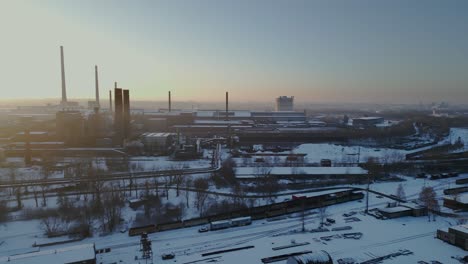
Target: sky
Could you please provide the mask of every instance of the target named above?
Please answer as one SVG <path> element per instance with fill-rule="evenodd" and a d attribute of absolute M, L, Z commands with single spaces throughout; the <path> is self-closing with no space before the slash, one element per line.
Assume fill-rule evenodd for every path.
<path fill-rule="evenodd" d="M 121 88 L 130 89 L 132 100 L 165 100 L 170 89 L 174 100 L 207 101 L 223 101 L 225 91 L 229 91 L 231 100 L 246 102 L 268 102 L 280 95 L 294 96 L 297 102 L 427 103 L 435 101 L 466 103 L 468 96 L 468 1 L 460 0 L 435 1 L 431 0 L 352 0 L 140 0 L 136 1 L 126 0 L 56 0 L 0 0 L 0 85 L 3 99 L 60 98 L 60 46 L 64 45 L 67 92 L 68 98 L 94 98 L 94 64 L 99 66 L 101 98 L 105 98 L 116 80 Z"/>

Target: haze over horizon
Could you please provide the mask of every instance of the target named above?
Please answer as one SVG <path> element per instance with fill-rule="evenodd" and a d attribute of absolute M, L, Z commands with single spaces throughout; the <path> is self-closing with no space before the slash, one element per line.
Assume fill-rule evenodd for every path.
<path fill-rule="evenodd" d="M 4 1 L 0 2 L 0 27 L 3 34 L 0 55 L 2 99 L 36 99 L 60 97 L 60 67 L 59 46 L 64 46 L 68 98 L 94 98 L 94 65 L 99 65 L 101 100 L 105 100 L 115 80 L 123 87 L 131 90 L 131 99 L 164 101 L 168 90 L 172 90 L 175 100 L 184 101 L 216 102 L 224 100 L 224 91 L 230 91 L 231 101 L 272 102 L 278 95 L 294 95 L 299 102 L 428 103 L 434 101 L 465 103 L 468 98 L 468 77 L 465 72 L 468 67 L 467 2 L 459 0 L 447 1 L 299 1 L 246 1 L 216 1 L 212 0 L 192 1 L 101 1 Z"/>

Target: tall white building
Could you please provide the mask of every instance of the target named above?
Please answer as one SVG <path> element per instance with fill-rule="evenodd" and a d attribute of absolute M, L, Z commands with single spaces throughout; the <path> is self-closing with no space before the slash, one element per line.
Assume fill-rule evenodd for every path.
<path fill-rule="evenodd" d="M 293 111 L 294 105 L 294 96 L 289 97 L 287 96 L 281 96 L 277 98 L 276 99 L 276 106 L 275 110 L 278 111 Z"/>

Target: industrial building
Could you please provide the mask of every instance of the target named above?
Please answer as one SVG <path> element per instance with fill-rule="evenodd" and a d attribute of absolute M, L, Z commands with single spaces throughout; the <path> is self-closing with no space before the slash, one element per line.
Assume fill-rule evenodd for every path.
<path fill-rule="evenodd" d="M 413 203 L 401 203 L 397 204 L 396 202 L 394 203 L 389 203 L 386 207 L 382 208 L 378 208 L 378 211 L 385 217 L 390 219 L 393 218 L 398 218 L 402 217 L 409 216 L 417 217 L 427 215 L 427 209 L 423 206 Z"/>
<path fill-rule="evenodd" d="M 277 112 L 236 110 L 227 112 L 229 118 L 226 118 L 226 112 L 218 110 L 171 110 L 171 112 L 164 111 L 152 112 L 146 112 L 135 114 L 135 120 L 143 125 L 145 131 L 152 132 L 178 132 L 189 134 L 199 134 L 205 136 L 216 135 L 253 128 L 255 126 L 263 126 L 267 125 L 271 127 L 277 126 L 282 128 L 290 126 L 299 127 L 312 127 L 307 122 L 305 113 L 301 112 Z"/>
<path fill-rule="evenodd" d="M 141 140 L 143 144 L 145 152 L 153 154 L 157 153 L 159 154 L 163 154 L 167 153 L 168 149 L 173 145 L 175 141 L 176 135 L 175 133 L 145 133 L 141 135 Z"/>
<path fill-rule="evenodd" d="M 264 175 L 270 175 L 284 179 L 319 179 L 323 180 L 330 179 L 341 179 L 353 176 L 363 177 L 368 175 L 368 171 L 360 167 L 236 167 L 236 178 L 243 180 L 253 180 Z"/>
<path fill-rule="evenodd" d="M 58 140 L 64 141 L 68 145 L 73 146 L 80 145 L 85 134 L 85 120 L 81 112 L 77 111 L 60 111 L 56 113 L 56 128 L 57 136 Z"/>
<path fill-rule="evenodd" d="M 443 199 L 443 205 L 448 208 L 455 210 L 466 211 L 468 211 L 468 193 L 459 193 L 461 194 L 457 194 L 450 196 L 445 196 Z"/>
<path fill-rule="evenodd" d="M 294 109 L 294 98 L 292 95 L 291 97 L 285 96 L 281 96 L 277 98 L 276 99 L 276 105 L 275 110 L 278 111 L 293 111 Z"/>
<path fill-rule="evenodd" d="M 465 250 L 468 250 L 468 225 L 460 225 L 456 226 L 448 227 L 448 231 L 442 230 L 437 230 L 437 238 L 442 240 L 448 243 L 456 246 L 461 248 Z"/>
<path fill-rule="evenodd" d="M 36 251 L 28 253 L 9 256 L 0 257 L 0 263 L 17 264 L 41 264 L 46 263 L 69 264 L 96 264 L 95 244 L 83 244 L 79 245 L 62 248 L 46 250 L 42 250 L 38 247 Z"/>
<path fill-rule="evenodd" d="M 356 118 L 352 119 L 353 121 L 353 126 L 356 127 L 372 127 L 381 124 L 383 124 L 385 120 L 384 119 L 383 117 L 359 117 L 361 118 Z"/>

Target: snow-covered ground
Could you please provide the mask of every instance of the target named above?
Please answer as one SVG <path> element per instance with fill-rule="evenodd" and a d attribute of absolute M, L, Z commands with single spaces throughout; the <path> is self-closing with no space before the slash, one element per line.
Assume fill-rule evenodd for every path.
<path fill-rule="evenodd" d="M 376 148 L 357 146 L 349 146 L 325 143 L 319 144 L 303 144 L 294 149 L 293 152 L 298 154 L 303 153 L 307 154 L 306 158 L 308 162 L 315 163 L 320 162 L 321 159 L 329 159 L 336 163 L 350 163 L 365 162 L 370 158 L 374 158 L 381 162 L 388 163 L 401 161 L 405 159 L 405 155 L 411 153 L 431 148 L 435 146 L 430 146 L 412 150 L 406 150 L 386 148 Z M 468 128 L 451 128 L 449 135 L 438 143 L 437 145 L 441 145 L 449 143 L 455 143 L 459 138 L 464 144 L 464 148 L 456 151 L 468 151 Z"/>
<path fill-rule="evenodd" d="M 258 220 L 245 227 L 239 227 L 204 233 L 197 233 L 198 227 L 156 233 L 150 235 L 153 245 L 155 263 L 161 263 L 161 254 L 172 252 L 176 255 L 175 260 L 163 261 L 169 263 L 183 263 L 210 258 L 226 264 L 243 262 L 248 263 L 260 263 L 260 258 L 306 250 L 327 250 L 335 261 L 340 258 L 350 257 L 360 262 L 378 256 L 389 254 L 401 249 L 408 249 L 414 253 L 408 256 L 401 256 L 382 262 L 386 263 L 415 263 L 421 260 L 428 262 L 435 260 L 445 263 L 456 263 L 451 256 L 465 256 L 463 250 L 434 238 L 436 230 L 457 224 L 455 219 L 438 217 L 435 222 L 428 222 L 427 217 L 409 217 L 387 220 L 378 220 L 370 216 L 359 213 L 363 211 L 365 203 L 356 201 L 328 207 L 327 214 L 337 222 L 328 228 L 350 226 L 352 230 L 315 233 L 307 233 L 293 232 L 301 229 L 301 219 L 298 215 L 275 221 Z M 48 240 L 43 238 L 39 221 L 27 221 L 23 222 L 10 222 L 0 225 L 0 256 L 36 250 L 31 246 L 35 242 Z M 99 236 L 68 244 L 73 245 L 87 243 L 95 243 L 97 248 L 111 248 L 111 252 L 98 255 L 98 263 L 108 264 L 113 263 L 145 263 L 145 260 L 135 260 L 135 256 L 140 256 L 139 245 L 139 237 L 130 237 L 125 233 L 117 233 L 107 236 Z M 405 177 L 407 181 L 402 182 L 408 198 L 416 198 L 422 186 L 433 186 L 441 198 L 443 188 L 454 185 L 454 178 L 434 181 Z M 371 185 L 371 189 L 394 195 L 399 183 L 376 183 Z M 241 251 L 202 257 L 201 253 L 250 245 L 255 247 Z M 383 207 L 390 200 L 370 194 L 370 208 Z M 306 217 L 306 230 L 318 228 L 319 222 L 317 214 L 311 214 Z M 293 239 L 296 243 L 309 242 L 308 245 L 275 251 L 271 248 L 290 244 Z M 355 215 L 360 221 L 346 223 L 342 213 L 359 212 Z M 343 233 L 363 232 L 362 238 L 357 240 L 343 238 Z M 133 211 L 125 212 L 126 217 L 132 217 Z M 291 195 L 277 197 L 278 201 Z M 44 247 L 44 249 L 63 247 L 63 246 Z M 321 238 L 327 236 L 335 236 L 327 240 Z M 212 263 L 207 260 L 196 263 Z M 468 175 L 459 175 L 459 179 Z M 172 193 L 170 199 L 175 201 Z"/>

